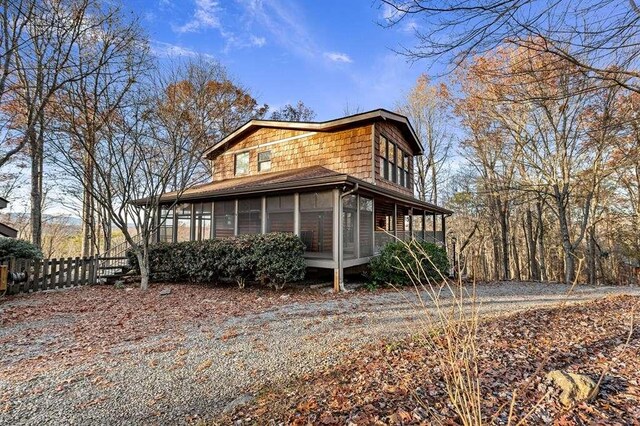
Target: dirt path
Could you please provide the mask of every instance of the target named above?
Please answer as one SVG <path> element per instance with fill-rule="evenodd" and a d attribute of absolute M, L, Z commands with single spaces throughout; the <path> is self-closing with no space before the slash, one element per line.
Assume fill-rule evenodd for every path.
<path fill-rule="evenodd" d="M 367 343 L 399 339 L 415 331 L 420 313 L 411 303 L 416 296 L 408 292 L 360 292 L 337 298 L 325 295 L 316 299 L 277 296 L 280 302 L 248 314 L 178 321 L 161 310 L 154 312 L 151 324 L 165 324 L 139 339 L 117 341 L 95 355 L 73 362 L 63 355 L 59 366 L 46 369 L 28 380 L 19 379 L 14 370 L 20 368 L 20 362 L 0 369 L 0 422 L 4 424 L 155 424 L 185 423 L 202 417 L 209 418 L 238 403 L 251 398 L 251 394 L 272 384 L 277 384 L 331 365 L 349 354 L 352 349 Z M 568 287 L 561 285 L 500 283 L 478 287 L 478 298 L 483 316 L 554 305 L 566 299 L 570 303 L 592 300 L 611 294 L 640 294 L 640 289 L 605 287 L 594 288 L 580 287 L 567 298 Z M 52 342 L 39 338 L 29 339 L 30 326 L 42 327 L 42 320 L 31 324 L 27 321 L 11 323 L 0 330 L 0 338 L 15 352 L 33 358 L 46 354 Z M 75 316 L 62 314 L 50 319 L 70 328 L 76 320 Z M 174 286 L 171 297 L 179 304 L 184 287 Z M 223 307 L 224 300 L 208 304 L 210 314 Z M 109 307 L 99 317 L 109 322 Z M 7 305 L 1 305 L 0 314 L 7 310 Z M 12 356 L 4 350 L 3 357 Z M 249 298 L 241 303 L 252 303 Z"/>

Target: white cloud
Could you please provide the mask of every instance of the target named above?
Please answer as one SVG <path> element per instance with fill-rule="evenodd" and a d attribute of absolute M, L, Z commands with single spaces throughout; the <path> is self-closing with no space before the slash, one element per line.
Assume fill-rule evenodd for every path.
<path fill-rule="evenodd" d="M 239 0 L 239 4 L 244 8 L 246 24 L 249 29 L 252 25 L 257 24 L 261 30 L 268 32 L 270 39 L 276 43 L 301 56 L 312 57 L 316 55 L 320 50 L 309 33 L 304 22 L 304 15 L 300 9 L 299 5 L 292 1 L 288 0 L 271 0 L 267 2 L 259 0 Z"/>
<path fill-rule="evenodd" d="M 352 63 L 353 61 L 350 56 L 345 53 L 335 52 L 325 52 L 323 56 L 333 62 Z"/>
<path fill-rule="evenodd" d="M 266 43 L 266 41 L 265 37 L 260 37 L 252 35 L 251 34 L 250 39 L 251 46 L 259 47 L 263 47 Z"/>
<path fill-rule="evenodd" d="M 382 9 L 381 16 L 384 21 L 390 21 L 396 18 L 397 18 L 398 12 L 396 8 L 387 3 L 382 4 Z"/>
<path fill-rule="evenodd" d="M 413 20 L 409 20 L 404 23 L 402 27 L 401 26 L 402 31 L 409 33 L 415 33 L 419 28 L 418 24 Z"/>
<path fill-rule="evenodd" d="M 209 54 L 200 52 L 181 46 L 163 42 L 157 41 L 151 41 L 151 51 L 155 56 L 162 57 L 196 57 L 213 58 L 213 56 Z"/>
<path fill-rule="evenodd" d="M 182 25 L 174 28 L 174 31 L 179 33 L 196 32 L 206 29 L 214 28 L 218 29 L 222 28 L 218 15 L 220 11 L 219 3 L 215 0 L 195 0 L 195 10 L 193 16 L 189 21 Z"/>

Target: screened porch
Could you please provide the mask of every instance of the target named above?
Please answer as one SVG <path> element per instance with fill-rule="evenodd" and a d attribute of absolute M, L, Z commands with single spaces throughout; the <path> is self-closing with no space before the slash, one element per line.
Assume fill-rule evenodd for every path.
<path fill-rule="evenodd" d="M 252 197 L 225 199 L 199 200 L 164 206 L 161 210 L 158 241 L 168 242 L 227 238 L 240 235 L 276 232 L 287 232 L 299 235 L 305 246 L 305 257 L 309 266 L 325 268 L 343 268 L 367 263 L 385 244 L 396 239 L 405 240 L 413 238 L 444 244 L 446 215 L 428 209 L 415 203 L 398 201 L 369 191 L 344 192 L 340 189 L 333 188 L 325 190 L 274 194 Z"/>

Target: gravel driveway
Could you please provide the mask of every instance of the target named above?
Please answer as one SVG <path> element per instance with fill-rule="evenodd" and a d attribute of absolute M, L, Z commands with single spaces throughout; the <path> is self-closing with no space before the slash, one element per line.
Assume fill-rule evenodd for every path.
<path fill-rule="evenodd" d="M 410 292 L 357 292 L 341 298 L 324 297 L 319 301 L 289 302 L 285 296 L 280 304 L 256 313 L 231 317 L 207 327 L 196 321 L 176 325 L 180 333 L 165 332 L 134 342 L 121 342 L 90 361 L 64 362 L 24 381 L 8 377 L 7 370 L 0 370 L 0 423 L 9 425 L 78 424 L 178 424 L 212 418 L 236 404 L 250 399 L 252 394 L 267 386 L 275 385 L 328 366 L 349 355 L 350 349 L 368 343 L 402 338 L 416 329 L 419 310 L 410 304 L 416 297 Z M 563 285 L 499 283 L 477 287 L 482 312 L 485 316 L 556 304 L 566 299 L 567 287 Z M 47 342 L 38 341 L 37 345 L 25 337 L 30 327 L 38 327 L 38 322 L 11 324 L 0 329 L 0 338 L 12 339 L 33 357 L 47 350 Z M 578 287 L 568 299 L 570 303 L 592 300 L 611 294 L 640 295 L 640 289 L 625 287 Z M 179 287 L 174 287 L 171 297 L 180 297 Z M 21 300 L 7 302 L 20 304 Z"/>

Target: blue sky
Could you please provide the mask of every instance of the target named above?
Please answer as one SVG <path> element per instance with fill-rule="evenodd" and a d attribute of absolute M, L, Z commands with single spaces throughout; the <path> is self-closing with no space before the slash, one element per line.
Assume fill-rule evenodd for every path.
<path fill-rule="evenodd" d="M 316 111 L 318 121 L 342 116 L 347 104 L 351 110 L 367 110 L 382 107 L 392 109 L 413 84 L 418 76 L 428 70 L 428 63 L 411 64 L 390 49 L 412 43 L 414 22 L 408 21 L 388 30 L 379 25 L 388 11 L 373 0 L 348 1 L 330 0 L 317 1 L 269 0 L 135 0 L 126 4 L 141 17 L 141 23 L 148 33 L 154 54 L 163 58 L 177 59 L 199 55 L 211 57 L 221 62 L 235 79 L 247 87 L 260 102 L 269 104 L 273 109 L 300 100 Z"/>

